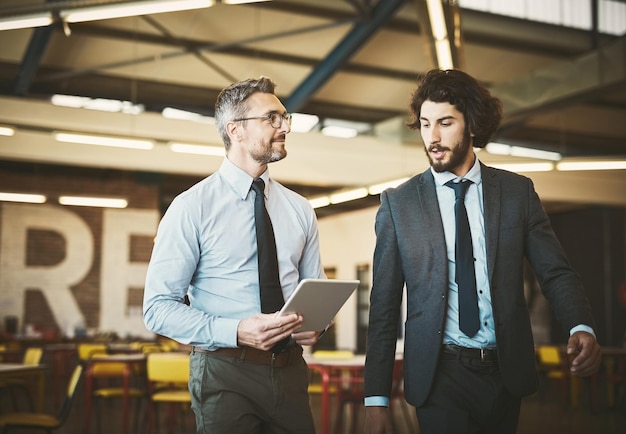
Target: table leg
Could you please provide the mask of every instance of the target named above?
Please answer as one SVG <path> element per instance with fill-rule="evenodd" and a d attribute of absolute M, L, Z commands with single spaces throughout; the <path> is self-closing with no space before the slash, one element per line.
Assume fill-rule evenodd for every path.
<path fill-rule="evenodd" d="M 123 374 L 123 418 L 122 422 L 123 424 L 122 433 L 127 434 L 129 425 L 129 413 L 128 409 L 129 405 L 130 373 L 130 369 L 129 364 L 125 364 Z"/>
<path fill-rule="evenodd" d="M 93 382 L 92 374 L 93 374 L 91 365 L 86 371 L 85 380 L 85 415 L 84 434 L 90 434 L 91 422 L 92 400 L 92 380 Z"/>
<path fill-rule="evenodd" d="M 329 408 L 330 382 L 330 374 L 327 368 L 320 369 L 320 374 L 322 382 L 321 409 L 322 409 L 322 434 L 329 434 L 330 426 Z"/>
<path fill-rule="evenodd" d="M 44 372 L 45 371 L 41 370 L 37 372 L 38 395 L 37 400 L 37 411 L 41 413 L 44 412 L 45 390 L 45 379 Z"/>

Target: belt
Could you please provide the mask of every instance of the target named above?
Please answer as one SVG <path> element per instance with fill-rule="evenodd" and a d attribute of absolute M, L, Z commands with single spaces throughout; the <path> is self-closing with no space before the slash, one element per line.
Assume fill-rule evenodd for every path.
<path fill-rule="evenodd" d="M 254 364 L 269 365 L 279 368 L 287 366 L 295 359 L 296 353 L 296 349 L 301 347 L 293 347 L 285 351 L 276 354 L 269 351 L 263 351 L 250 347 L 228 348 L 220 348 L 213 351 L 195 347 L 194 346 L 192 352 L 204 353 L 222 357 L 227 357 Z"/>
<path fill-rule="evenodd" d="M 473 348 L 463 347 L 451 344 L 447 344 L 442 346 L 442 352 L 448 354 L 453 354 L 459 357 L 461 357 L 480 360 L 482 362 L 498 362 L 496 349 L 480 348 Z"/>

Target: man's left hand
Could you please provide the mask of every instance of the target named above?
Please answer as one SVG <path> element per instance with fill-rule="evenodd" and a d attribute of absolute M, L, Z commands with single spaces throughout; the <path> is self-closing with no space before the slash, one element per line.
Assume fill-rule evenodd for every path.
<path fill-rule="evenodd" d="M 292 338 L 300 345 L 310 346 L 315 344 L 318 342 L 320 333 L 315 331 L 306 331 L 302 332 L 297 332 L 292 334 Z"/>
<path fill-rule="evenodd" d="M 601 348 L 593 335 L 583 331 L 579 331 L 571 335 L 568 341 L 566 353 L 570 362 L 570 370 L 572 374 L 583 377 L 595 374 L 599 369 L 601 361 Z"/>

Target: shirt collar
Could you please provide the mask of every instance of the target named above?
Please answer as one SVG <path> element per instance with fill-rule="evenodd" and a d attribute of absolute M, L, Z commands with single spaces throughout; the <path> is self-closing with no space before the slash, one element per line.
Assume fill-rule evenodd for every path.
<path fill-rule="evenodd" d="M 476 156 L 474 163 L 472 167 L 469 171 L 463 178 L 471 181 L 478 186 L 482 181 L 480 166 L 480 162 Z M 449 180 L 459 180 L 461 179 L 451 172 L 446 171 L 444 172 L 436 172 L 431 166 L 431 171 L 434 177 L 435 181 L 438 186 L 442 186 L 446 184 Z"/>
<path fill-rule="evenodd" d="M 250 191 L 252 183 L 254 179 L 233 163 L 226 157 L 223 161 L 219 169 L 220 175 L 230 184 L 237 194 L 242 200 L 245 200 Z M 269 172 L 267 169 L 260 177 L 265 183 L 265 195 L 267 198 L 269 187 Z"/>

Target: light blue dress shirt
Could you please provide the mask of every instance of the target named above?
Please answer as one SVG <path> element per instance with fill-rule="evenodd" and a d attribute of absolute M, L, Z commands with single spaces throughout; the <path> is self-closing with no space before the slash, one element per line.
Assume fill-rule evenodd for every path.
<path fill-rule="evenodd" d="M 450 172 L 444 172 L 438 173 L 431 168 L 436 186 L 436 192 L 443 224 L 447 251 L 449 296 L 443 343 L 473 348 L 496 348 L 495 329 L 487 267 L 482 179 L 479 161 L 477 157 L 474 164 L 470 170 L 463 178 L 472 181 L 466 193 L 465 204 L 470 225 L 473 248 L 480 321 L 480 328 L 476 335 L 470 338 L 460 331 L 458 320 L 458 286 L 455 280 L 455 233 L 456 229 L 454 208 L 455 194 L 453 189 L 444 184 L 450 180 L 461 181 L 459 177 Z M 389 398 L 380 396 L 365 397 L 364 404 L 367 406 L 389 406 Z M 580 330 L 595 334 L 591 328 L 585 325 L 579 325 L 570 330 L 570 335 Z"/>
<path fill-rule="evenodd" d="M 443 343 L 447 344 L 454 344 L 465 347 L 482 348 L 495 348 L 496 344 L 494 323 L 487 267 L 482 182 L 479 160 L 475 158 L 475 163 L 463 178 L 472 181 L 467 191 L 465 198 L 465 205 L 469 219 L 473 250 L 480 321 L 480 328 L 476 335 L 471 338 L 460 331 L 458 320 L 458 287 L 455 276 L 455 233 L 456 229 L 454 205 L 455 201 L 455 194 L 453 189 L 444 184 L 451 180 L 458 182 L 462 179 L 449 172 L 438 173 L 431 169 L 434 176 L 438 201 L 443 223 L 447 251 L 449 292 L 448 297 L 448 309 Z"/>
<path fill-rule="evenodd" d="M 211 350 L 237 346 L 237 328 L 240 320 L 261 313 L 259 290 L 256 239 L 254 220 L 254 193 L 249 190 L 254 179 L 226 158 L 218 171 L 179 195 L 171 203 L 160 223 L 146 277 L 143 309 L 146 326 L 155 333 L 169 337 L 179 342 Z M 265 183 L 266 206 L 272 222 L 276 240 L 280 279 L 284 296 L 286 300 L 303 278 L 325 278 L 320 256 L 318 228 L 315 212 L 306 199 L 271 179 L 267 171 L 261 176 Z M 186 294 L 189 298 L 190 308 L 182 303 Z"/>

